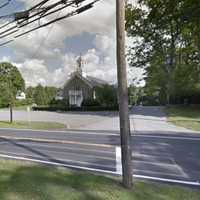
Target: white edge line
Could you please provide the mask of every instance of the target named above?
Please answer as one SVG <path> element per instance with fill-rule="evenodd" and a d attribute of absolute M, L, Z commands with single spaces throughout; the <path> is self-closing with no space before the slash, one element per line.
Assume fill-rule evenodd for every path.
<path fill-rule="evenodd" d="M 190 140 L 195 141 L 196 140 L 200 140 L 200 137 L 196 136 L 197 137 L 193 136 L 195 137 L 185 137 L 171 136 L 173 137 L 167 136 L 157 136 L 153 135 L 155 136 L 151 135 L 134 135 L 132 136 L 137 137 L 152 138 L 165 139 L 169 139 L 184 140 Z"/>
<path fill-rule="evenodd" d="M 78 166 L 72 165 L 63 164 L 54 162 L 38 160 L 39 159 L 33 159 L 22 157 L 11 156 L 2 154 L 0 154 L 0 157 L 5 158 L 13 159 L 17 160 L 21 160 L 46 164 L 55 165 L 53 166 L 67 167 L 77 169 L 85 170 L 95 172 L 105 173 L 110 174 L 117 175 L 121 175 L 116 172 L 112 171 L 97 169 L 85 167 Z M 176 183 L 184 185 L 196 186 L 200 186 L 200 182 L 196 181 L 198 182 L 183 181 L 174 179 L 168 179 L 155 177 L 140 175 L 135 174 L 132 176 L 136 178 L 143 179 L 159 181 L 167 183 Z"/>
<path fill-rule="evenodd" d="M 196 181 L 198 182 L 183 181 L 174 179 L 168 179 L 155 177 L 140 175 L 133 175 L 133 177 L 138 178 L 152 180 L 165 182 L 172 183 L 177 183 L 187 185 L 200 186 L 200 182 Z"/>
<path fill-rule="evenodd" d="M 54 162 L 41 160 L 28 158 L 15 156 L 11 156 L 3 154 L 0 154 L 0 157 L 5 158 L 18 160 L 22 160 L 26 161 L 39 163 L 52 165 L 62 167 L 67 167 L 76 169 L 80 169 L 90 171 L 99 172 L 104 173 L 117 175 L 117 173 L 112 171 L 97 169 L 86 167 L 77 166 L 73 165 L 67 164 L 58 163 Z"/>

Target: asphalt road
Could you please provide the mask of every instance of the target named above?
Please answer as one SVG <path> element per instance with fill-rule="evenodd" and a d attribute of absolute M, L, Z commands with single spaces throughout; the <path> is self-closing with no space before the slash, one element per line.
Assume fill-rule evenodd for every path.
<path fill-rule="evenodd" d="M 120 173 L 120 155 L 116 153 L 116 149 L 120 144 L 119 134 L 115 134 L 114 132 L 88 131 L 67 131 L 63 132 L 39 131 L 4 129 L 0 129 L 0 158 L 6 158 L 17 159 L 42 163 L 66 167 L 69 167 L 107 173 L 115 174 Z M 169 182 L 185 183 L 193 185 L 199 185 L 200 177 L 200 137 L 196 134 L 188 134 L 180 133 L 175 135 L 162 133 L 138 133 L 132 136 L 132 146 L 133 168 L 134 176 L 138 178 L 144 178 Z"/>

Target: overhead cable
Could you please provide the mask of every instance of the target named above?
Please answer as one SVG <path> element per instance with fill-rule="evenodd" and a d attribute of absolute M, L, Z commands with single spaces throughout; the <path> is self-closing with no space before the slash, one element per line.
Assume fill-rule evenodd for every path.
<path fill-rule="evenodd" d="M 69 13 L 63 16 L 50 21 L 44 24 L 37 27 L 33 28 L 29 30 L 19 34 L 15 36 L 14 37 L 14 38 L 18 38 L 23 36 L 27 34 L 42 28 L 47 26 L 49 25 L 65 19 L 73 16 L 81 14 L 81 13 L 86 11 L 92 8 L 95 3 L 101 0 L 94 0 L 94 1 L 90 3 L 80 7 L 76 9 L 76 10 Z M 2 46 L 15 40 L 8 40 L 10 41 L 0 44 L 0 46 Z M 17 32 L 17 30 L 14 31 L 9 33 L 8 34 L 8 35 Z M 5 35 L 3 36 L 4 38 L 5 36 Z M 0 38 L 2 38 L 2 36 L 1 36 Z"/>
<path fill-rule="evenodd" d="M 7 4 L 8 6 L 11 0 L 7 0 L 7 2 L 3 4 L 0 5 L 0 9 L 1 9 L 7 6 Z"/>
<path fill-rule="evenodd" d="M 51 15 L 68 7 L 74 4 L 80 3 L 85 1 L 87 0 L 71 0 L 73 1 L 68 1 L 70 2 L 61 7 L 53 10 L 54 11 L 48 12 L 45 14 L 32 20 L 27 22 L 27 20 L 32 18 L 38 15 L 39 14 L 43 13 L 43 11 L 38 12 L 40 13 L 34 14 L 34 15 L 29 17 L 29 18 L 22 21 L 21 21 L 19 25 L 16 25 L 9 28 L 1 32 L 0 33 L 0 38 L 3 38 L 8 36 L 18 31 L 19 30 L 15 30 L 11 32 L 8 31 L 10 31 L 14 29 L 22 28 L 23 27 L 28 25 L 45 17 Z M 63 3 L 63 0 L 60 1 L 54 4 L 50 5 L 51 7 L 52 8 L 57 6 L 61 3 Z M 4 33 L 8 33 L 6 32 L 10 32 L 7 34 Z M 23 23 L 24 22 L 26 23 Z"/>

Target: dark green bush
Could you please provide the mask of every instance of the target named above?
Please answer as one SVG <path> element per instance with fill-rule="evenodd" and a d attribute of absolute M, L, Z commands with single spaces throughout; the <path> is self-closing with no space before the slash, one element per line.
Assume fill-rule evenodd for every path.
<path fill-rule="evenodd" d="M 83 101 L 81 106 L 100 106 L 101 105 L 99 101 L 97 100 L 91 99 L 87 99 Z"/>
<path fill-rule="evenodd" d="M 91 106 L 75 107 L 69 107 L 53 106 L 50 107 L 46 106 L 39 106 L 31 108 L 35 111 L 80 111 L 84 112 L 91 111 L 118 111 L 118 106 L 106 106 L 108 107 L 100 106 Z"/>

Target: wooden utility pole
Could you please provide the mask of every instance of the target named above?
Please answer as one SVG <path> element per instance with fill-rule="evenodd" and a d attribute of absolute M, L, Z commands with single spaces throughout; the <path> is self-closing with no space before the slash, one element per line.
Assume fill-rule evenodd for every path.
<path fill-rule="evenodd" d="M 117 61 L 118 79 L 119 99 L 119 103 L 120 125 L 121 142 L 122 160 L 122 167 L 123 185 L 127 188 L 131 188 L 133 183 L 132 173 L 131 144 L 130 123 L 129 117 L 128 100 L 127 74 L 126 64 L 125 53 L 125 0 L 116 0 L 116 14 L 117 36 Z"/>

